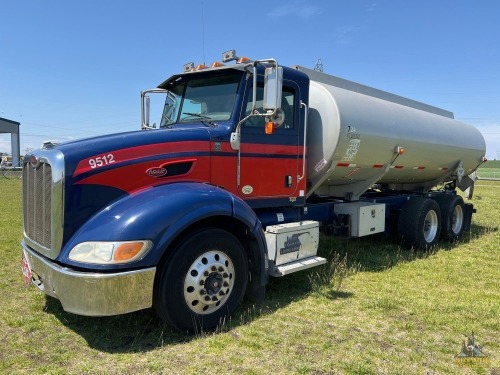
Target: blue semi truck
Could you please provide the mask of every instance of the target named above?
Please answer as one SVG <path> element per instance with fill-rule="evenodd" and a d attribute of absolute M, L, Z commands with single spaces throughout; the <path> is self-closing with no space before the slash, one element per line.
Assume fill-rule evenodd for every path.
<path fill-rule="evenodd" d="M 473 208 L 456 193 L 473 185 L 468 175 L 484 161 L 485 143 L 477 129 L 454 120 L 451 112 L 300 66 L 282 67 L 274 59 L 254 60 L 238 58 L 233 50 L 223 54 L 223 61 L 208 66 L 190 64 L 155 88 L 141 93 L 142 126 L 138 131 L 103 136 L 59 144 L 51 142 L 23 157 L 23 216 L 22 269 L 26 285 L 34 284 L 48 295 L 59 299 L 65 311 L 88 316 L 116 315 L 153 307 L 161 319 L 182 332 L 214 328 L 237 308 L 244 296 L 254 300 L 263 300 L 269 277 L 280 277 L 326 263 L 317 253 L 320 229 L 335 236 L 358 237 L 390 232 L 396 233 L 403 246 L 421 249 L 433 247 L 439 239 L 457 240 L 470 225 Z M 150 96 L 162 96 L 163 107 L 159 114 L 151 110 Z M 159 124 L 149 124 L 152 115 Z"/>

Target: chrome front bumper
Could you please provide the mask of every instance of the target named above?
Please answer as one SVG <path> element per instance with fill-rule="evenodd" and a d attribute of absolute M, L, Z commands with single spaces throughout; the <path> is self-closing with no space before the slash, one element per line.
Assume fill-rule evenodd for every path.
<path fill-rule="evenodd" d="M 48 295 L 59 299 L 64 310 L 75 314 L 89 316 L 106 316 L 122 314 L 152 307 L 153 289 L 156 267 L 132 271 L 112 273 L 93 273 L 76 271 L 56 264 L 41 256 L 32 250 L 22 241 L 21 246 L 32 273 L 31 282 Z"/>

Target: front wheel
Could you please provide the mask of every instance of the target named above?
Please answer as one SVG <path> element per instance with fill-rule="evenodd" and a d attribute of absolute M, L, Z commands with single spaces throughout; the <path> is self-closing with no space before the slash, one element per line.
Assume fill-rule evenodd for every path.
<path fill-rule="evenodd" d="M 248 267 L 246 254 L 239 240 L 230 233 L 216 228 L 208 228 L 199 231 L 189 237 L 179 245 L 163 267 L 159 270 L 160 274 L 155 285 L 154 298 L 154 307 L 160 318 L 173 327 L 181 331 L 196 332 L 213 329 L 233 312 L 241 301 L 246 288 L 248 277 Z"/>

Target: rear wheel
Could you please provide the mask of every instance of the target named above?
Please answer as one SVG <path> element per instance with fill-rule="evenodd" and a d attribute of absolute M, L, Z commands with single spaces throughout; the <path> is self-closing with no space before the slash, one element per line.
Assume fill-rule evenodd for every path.
<path fill-rule="evenodd" d="M 457 241 L 461 236 L 465 227 L 464 202 L 460 196 L 454 195 L 440 195 L 433 198 L 439 205 L 441 213 L 441 223 L 442 227 L 441 232 L 441 237 L 450 241 Z"/>
<path fill-rule="evenodd" d="M 160 318 L 173 327 L 181 331 L 196 332 L 213 329 L 234 311 L 241 301 L 246 288 L 248 277 L 247 257 L 243 247 L 237 238 L 228 232 L 214 228 L 208 228 L 199 231 L 189 237 L 175 249 L 173 255 L 161 269 L 159 277 L 155 285 L 154 298 L 154 307 Z"/>
<path fill-rule="evenodd" d="M 405 247 L 423 250 L 429 249 L 435 246 L 439 238 L 440 230 L 440 210 L 438 205 L 434 200 L 427 198 L 414 198 L 407 201 L 403 207 L 398 222 L 398 233 Z"/>

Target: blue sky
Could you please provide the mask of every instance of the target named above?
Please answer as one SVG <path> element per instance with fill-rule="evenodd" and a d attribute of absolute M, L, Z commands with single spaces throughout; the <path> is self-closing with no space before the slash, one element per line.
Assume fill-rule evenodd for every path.
<path fill-rule="evenodd" d="M 477 127 L 486 138 L 488 159 L 500 158 L 500 1 L 430 0 L 411 1 L 257 0 L 250 2 L 193 0 L 188 2 L 174 1 L 125 1 L 0 0 L 0 117 L 21 122 L 21 153 L 28 148 L 38 148 L 44 140 L 67 140 L 140 128 L 140 91 L 157 85 L 169 76 L 181 72 L 184 62 L 209 63 L 219 60 L 222 52 L 235 48 L 239 55 L 254 58 L 276 58 L 280 64 L 313 67 L 318 59 L 322 60 L 325 72 L 453 111 L 457 119 Z M 0 152 L 10 152 L 10 135 L 0 135 Z"/>

